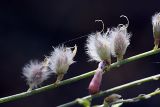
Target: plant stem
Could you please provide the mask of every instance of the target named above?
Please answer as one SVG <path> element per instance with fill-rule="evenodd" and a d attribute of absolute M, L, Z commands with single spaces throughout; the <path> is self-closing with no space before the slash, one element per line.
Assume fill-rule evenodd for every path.
<path fill-rule="evenodd" d="M 61 86 L 65 85 L 70 84 L 72 83 L 80 80 L 91 76 L 94 75 L 95 71 L 95 70 L 88 72 L 78 76 L 72 77 L 72 78 L 61 81 L 59 84 L 52 84 L 36 89 L 31 91 L 25 92 L 24 92 L 17 94 L 1 98 L 0 99 L 0 103 L 3 103 L 13 101 L 20 99 L 36 94 L 47 91 L 48 90 L 54 89 Z M 153 50 L 146 52 L 145 52 L 141 54 L 136 55 L 131 57 L 118 62 L 116 62 L 112 64 L 111 63 L 110 69 L 116 68 L 127 63 L 135 61 L 143 58 L 146 57 L 156 54 L 160 53 L 160 49 L 156 49 L 158 50 Z"/>
<path fill-rule="evenodd" d="M 115 87 L 104 91 L 102 91 L 94 95 L 90 95 L 82 98 L 80 99 L 85 99 L 90 100 L 94 98 L 96 98 L 102 96 L 106 96 L 112 93 L 114 93 L 121 90 L 136 86 L 147 82 L 160 79 L 160 74 L 152 76 L 146 78 L 134 81 L 126 84 Z M 74 105 L 78 103 L 77 100 L 73 100 L 75 101 L 72 101 L 68 103 L 58 106 L 59 107 L 68 107 Z M 154 93 L 153 93 L 151 94 L 156 94 Z"/>
<path fill-rule="evenodd" d="M 159 90 L 155 90 L 155 91 L 148 94 L 140 94 L 139 96 L 132 98 L 119 100 L 115 102 L 112 103 L 112 105 L 120 103 L 131 103 L 138 102 L 139 101 L 148 99 L 156 95 L 159 95 L 160 94 L 160 90 L 158 89 Z"/>

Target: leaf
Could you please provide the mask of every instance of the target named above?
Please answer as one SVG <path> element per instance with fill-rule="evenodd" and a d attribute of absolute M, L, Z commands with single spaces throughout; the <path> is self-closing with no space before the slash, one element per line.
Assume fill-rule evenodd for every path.
<path fill-rule="evenodd" d="M 77 102 L 81 105 L 85 107 L 90 107 L 90 105 L 91 105 L 89 100 L 85 99 L 77 99 Z"/>

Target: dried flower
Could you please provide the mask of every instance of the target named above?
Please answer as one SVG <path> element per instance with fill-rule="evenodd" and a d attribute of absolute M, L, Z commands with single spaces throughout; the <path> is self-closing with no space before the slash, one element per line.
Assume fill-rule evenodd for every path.
<path fill-rule="evenodd" d="M 58 75 L 57 79 L 57 83 L 58 82 L 62 80 L 64 75 L 68 70 L 70 65 L 74 63 L 73 59 L 75 56 L 77 51 L 77 47 L 75 44 L 74 51 L 71 50 L 71 48 L 65 47 L 63 46 L 54 48 L 54 51 L 52 52 L 50 57 L 49 58 L 49 67 L 53 73 L 57 74 Z"/>
<path fill-rule="evenodd" d="M 107 107 L 119 107 L 124 103 L 121 103 L 113 104 L 117 101 L 119 101 L 123 99 L 121 98 L 122 96 L 118 94 L 113 94 L 109 96 L 104 99 L 104 106 Z"/>
<path fill-rule="evenodd" d="M 37 86 L 41 84 L 41 83 L 47 79 L 48 79 L 48 78 L 51 73 L 52 72 L 49 72 L 46 66 L 47 65 L 43 63 L 36 60 L 34 61 L 30 61 L 30 63 L 24 66 L 23 70 L 23 74 L 26 78 L 28 86 L 29 84 L 30 89 L 37 88 Z"/>
<path fill-rule="evenodd" d="M 89 85 L 88 89 L 90 94 L 95 94 L 99 92 L 102 79 L 103 74 L 104 72 L 103 71 L 105 68 L 106 64 L 103 60 L 101 63 L 100 61 L 98 68 L 97 68 L 93 78 L 92 79 Z"/>
<path fill-rule="evenodd" d="M 160 38 L 160 13 L 156 13 L 156 14 L 152 16 L 152 23 L 153 29 L 154 41 L 154 45 L 155 45 L 154 49 L 157 49 L 159 44 Z"/>
<path fill-rule="evenodd" d="M 87 40 L 86 49 L 87 47 L 86 51 L 87 50 L 86 52 L 89 56 L 91 61 L 95 60 L 95 61 L 99 62 L 104 61 L 106 61 L 110 66 L 111 60 L 110 45 L 109 40 L 107 36 L 107 33 L 104 33 L 102 34 L 98 32 L 96 33 L 94 33 L 90 35 L 89 36 Z"/>
<path fill-rule="evenodd" d="M 122 60 L 128 46 L 129 46 L 130 42 L 131 33 L 130 35 L 127 31 L 127 28 L 129 23 L 129 21 L 127 25 L 120 24 L 117 28 L 112 28 L 109 32 L 110 41 L 111 45 L 111 52 L 113 56 L 117 57 L 117 61 L 118 61 Z M 126 16 L 122 16 L 122 17 L 126 17 L 127 18 Z"/>
<path fill-rule="evenodd" d="M 122 96 L 118 94 L 113 94 L 105 98 L 105 102 L 110 103 L 112 103 L 120 99 Z"/>

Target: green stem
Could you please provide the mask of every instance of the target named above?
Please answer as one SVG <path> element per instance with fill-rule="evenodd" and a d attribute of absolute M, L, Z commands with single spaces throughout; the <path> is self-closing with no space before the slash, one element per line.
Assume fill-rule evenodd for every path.
<path fill-rule="evenodd" d="M 132 98 L 128 99 L 124 99 L 113 102 L 112 105 L 120 103 L 131 103 L 138 102 L 139 101 L 148 99 L 156 95 L 159 95 L 160 94 L 160 90 L 158 89 L 159 90 L 155 90 L 155 91 L 148 94 L 140 94 L 139 96 Z"/>
<path fill-rule="evenodd" d="M 154 44 L 155 45 L 153 49 L 154 50 L 158 49 L 160 39 L 159 41 L 159 39 L 155 39 Z"/>
<path fill-rule="evenodd" d="M 53 84 L 42 87 L 28 92 L 24 92 L 17 94 L 1 98 L 0 99 L 0 103 L 3 103 L 13 101 L 20 99 L 36 94 L 47 91 L 48 90 L 54 89 L 61 86 L 65 85 L 70 84 L 72 83 L 80 80 L 91 76 L 94 75 L 95 71 L 95 70 L 88 72 L 78 76 L 76 76 L 72 78 L 61 81 L 59 84 Z M 160 53 L 160 49 L 156 49 L 158 50 L 152 50 L 147 52 L 141 53 L 143 54 L 136 55 L 131 57 L 115 63 L 111 64 L 110 69 L 116 68 L 121 65 L 123 65 L 127 63 L 135 61 L 143 58 L 149 56 L 159 53 Z"/>
<path fill-rule="evenodd" d="M 28 92 L 32 91 L 32 88 L 30 86 L 29 89 L 26 91 Z"/>
<path fill-rule="evenodd" d="M 123 55 L 117 55 L 117 62 L 123 60 Z"/>
<path fill-rule="evenodd" d="M 158 45 L 155 45 L 153 49 L 154 50 L 158 49 Z"/>
<path fill-rule="evenodd" d="M 115 87 L 104 91 L 102 91 L 94 95 L 90 95 L 82 98 L 80 99 L 85 99 L 90 100 L 94 98 L 105 96 L 110 95 L 108 94 L 114 93 L 118 91 L 132 87 L 137 86 L 144 83 L 151 81 L 160 79 L 160 74 L 152 76 L 146 78 L 134 81 L 126 84 Z M 75 101 L 72 101 L 68 103 L 58 106 L 59 107 L 67 107 L 72 106 L 76 104 L 78 104 L 77 100 L 73 100 Z M 157 93 L 155 92 L 156 93 L 152 93 L 149 95 L 153 94 L 153 95 Z"/>

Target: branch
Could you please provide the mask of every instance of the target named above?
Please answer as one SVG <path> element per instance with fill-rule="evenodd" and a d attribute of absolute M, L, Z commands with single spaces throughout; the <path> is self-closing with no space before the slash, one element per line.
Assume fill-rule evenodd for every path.
<path fill-rule="evenodd" d="M 112 93 L 114 93 L 121 90 L 136 86 L 147 82 L 160 79 L 160 74 L 152 76 L 146 78 L 134 81 L 123 85 L 112 88 L 104 91 L 102 91 L 94 95 L 90 95 L 82 98 L 80 99 L 85 99 L 90 100 L 94 98 L 96 98 L 102 96 L 106 96 Z M 68 107 L 74 105 L 78 103 L 77 100 L 73 100 L 75 101 L 72 101 L 68 103 L 58 106 L 59 107 Z"/>
<path fill-rule="evenodd" d="M 61 81 L 59 84 L 52 84 L 36 89 L 31 91 L 25 92 L 24 92 L 17 94 L 1 98 L 0 99 L 0 103 L 3 103 L 13 101 L 20 99 L 36 94 L 47 91 L 48 90 L 54 89 L 64 85 L 70 84 L 72 83 L 80 80 L 91 76 L 94 75 L 95 71 L 95 70 L 88 72 L 78 76 L 76 76 L 72 78 Z M 128 63 L 131 62 L 141 59 L 145 57 L 146 57 L 156 54 L 160 53 L 160 49 L 156 49 L 158 50 L 153 50 L 146 52 L 143 53 L 138 55 L 133 56 L 129 58 L 123 60 L 119 62 L 116 62 L 112 64 L 111 65 L 110 69 L 116 68 L 120 66 Z"/>
<path fill-rule="evenodd" d="M 155 90 L 155 91 L 148 94 L 141 94 L 136 97 L 128 99 L 124 99 L 120 100 L 117 101 L 112 103 L 111 105 L 112 105 L 120 103 L 130 103 L 139 102 L 139 101 L 148 99 L 156 95 L 159 95 L 160 93 L 160 89 L 159 89 Z"/>

